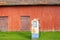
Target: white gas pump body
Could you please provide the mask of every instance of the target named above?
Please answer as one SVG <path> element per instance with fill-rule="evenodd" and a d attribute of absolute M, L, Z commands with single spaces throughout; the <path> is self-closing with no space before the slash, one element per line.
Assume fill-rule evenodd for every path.
<path fill-rule="evenodd" d="M 32 38 L 38 38 L 39 36 L 39 23 L 38 19 L 33 19 L 32 22 L 32 29 L 31 27 Z"/>

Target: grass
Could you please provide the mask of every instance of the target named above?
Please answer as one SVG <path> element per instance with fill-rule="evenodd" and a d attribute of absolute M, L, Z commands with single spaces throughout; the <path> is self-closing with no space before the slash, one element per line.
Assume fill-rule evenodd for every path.
<path fill-rule="evenodd" d="M 0 40 L 30 40 L 30 32 L 0 32 Z"/>
<path fill-rule="evenodd" d="M 60 40 L 60 32 L 41 32 L 41 34 L 39 40 Z"/>
<path fill-rule="evenodd" d="M 31 40 L 31 36 L 30 32 L 0 32 L 0 40 Z M 40 32 L 40 35 L 39 40 L 60 40 L 60 32 Z"/>

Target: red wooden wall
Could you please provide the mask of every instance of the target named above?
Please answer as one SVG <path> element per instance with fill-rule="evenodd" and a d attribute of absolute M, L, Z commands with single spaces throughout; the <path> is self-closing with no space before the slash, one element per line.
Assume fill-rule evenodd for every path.
<path fill-rule="evenodd" d="M 54 31 L 54 30 L 57 31 L 57 30 L 60 30 L 60 6 L 17 6 L 17 7 L 0 7 L 0 16 L 8 16 L 8 31 L 20 31 L 21 28 L 21 20 L 20 20 L 20 16 L 30 16 L 30 23 L 32 19 L 37 18 L 40 20 L 40 29 L 41 31 L 47 31 L 48 30 L 48 31 L 51 31 L 52 30 Z M 31 24 L 30 24 L 31 25 Z M 31 26 L 30 27 L 31 27 Z"/>

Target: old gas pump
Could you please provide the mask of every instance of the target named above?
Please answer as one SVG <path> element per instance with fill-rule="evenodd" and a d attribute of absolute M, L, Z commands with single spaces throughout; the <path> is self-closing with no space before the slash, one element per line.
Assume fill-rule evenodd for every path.
<path fill-rule="evenodd" d="M 31 32 L 31 36 L 32 40 L 38 40 L 39 36 L 39 23 L 38 19 L 33 19 L 32 22 Z"/>

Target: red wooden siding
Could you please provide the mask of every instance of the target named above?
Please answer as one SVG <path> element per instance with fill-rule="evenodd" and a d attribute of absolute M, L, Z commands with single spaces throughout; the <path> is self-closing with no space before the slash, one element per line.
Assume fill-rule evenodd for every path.
<path fill-rule="evenodd" d="M 55 31 L 53 30 L 60 30 L 60 6 L 20 6 L 18 7 L 0 7 L 0 16 L 8 16 L 8 31 L 20 31 L 21 27 L 22 27 L 21 22 L 21 18 L 20 20 L 21 16 L 30 16 L 30 23 L 32 19 L 37 18 L 40 20 L 40 30 L 42 31 L 46 30 L 44 31 L 49 30 L 49 31 L 51 30 Z M 31 23 L 30 26 L 31 28 Z"/>

